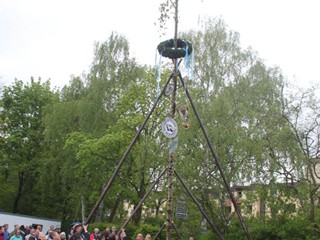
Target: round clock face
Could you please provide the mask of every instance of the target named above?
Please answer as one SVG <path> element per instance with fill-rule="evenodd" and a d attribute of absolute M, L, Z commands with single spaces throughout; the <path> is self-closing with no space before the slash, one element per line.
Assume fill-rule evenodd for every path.
<path fill-rule="evenodd" d="M 316 177 L 320 179 L 320 163 L 316 163 L 318 164 L 315 164 L 314 170 L 315 174 Z"/>

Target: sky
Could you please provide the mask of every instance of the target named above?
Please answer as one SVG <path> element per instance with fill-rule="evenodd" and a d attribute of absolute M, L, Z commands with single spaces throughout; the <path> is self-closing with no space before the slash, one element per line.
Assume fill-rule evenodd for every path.
<path fill-rule="evenodd" d="M 61 87 L 69 82 L 71 74 L 77 76 L 88 72 L 93 58 L 94 42 L 105 42 L 113 31 L 123 35 L 129 40 L 131 55 L 141 64 L 154 65 L 157 44 L 162 41 L 173 37 L 174 20 L 167 22 L 169 28 L 165 36 L 159 37 L 159 27 L 154 24 L 158 23 L 159 11 L 159 4 L 166 0 L 33 0 L 0 0 L 0 84 L 9 85 L 16 79 L 27 81 L 32 77 L 44 80 L 50 79 L 52 86 Z M 179 19 L 178 32 L 199 28 L 199 18 L 212 17 L 220 17 L 225 21 L 229 29 L 240 33 L 240 41 L 243 48 L 252 47 L 265 62 L 268 67 L 279 66 L 287 80 L 306 87 L 311 83 L 320 83 L 320 78 L 318 73 L 320 52 L 320 15 L 318 11 L 320 7 L 320 1 L 315 0 L 189 0 L 179 0 Z"/>

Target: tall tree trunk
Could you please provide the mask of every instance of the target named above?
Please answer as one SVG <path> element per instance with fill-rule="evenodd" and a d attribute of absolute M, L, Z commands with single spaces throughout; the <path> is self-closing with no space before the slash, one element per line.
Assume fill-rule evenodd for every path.
<path fill-rule="evenodd" d="M 17 213 L 18 209 L 19 202 L 21 197 L 22 190 L 24 183 L 24 172 L 20 172 L 18 173 L 19 181 L 18 188 L 16 196 L 14 201 L 13 208 L 13 213 Z"/>

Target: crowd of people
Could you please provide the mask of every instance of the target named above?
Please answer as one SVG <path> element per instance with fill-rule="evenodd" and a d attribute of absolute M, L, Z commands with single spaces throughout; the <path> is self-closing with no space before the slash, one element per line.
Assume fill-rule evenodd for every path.
<path fill-rule="evenodd" d="M 13 232 L 8 232 L 9 226 L 7 223 L 0 227 L 0 240 L 129 240 L 126 234 L 125 229 L 121 229 L 120 233 L 118 236 L 116 226 L 108 227 L 102 231 L 97 228 L 94 229 L 93 233 L 90 234 L 88 231 L 88 225 L 84 225 L 81 223 L 74 223 L 73 226 L 68 234 L 60 231 L 60 228 L 55 228 L 52 224 L 47 232 L 43 232 L 41 224 L 35 227 L 33 226 L 15 225 Z M 150 240 L 152 239 L 150 234 L 147 234 L 144 239 L 142 233 L 138 233 L 135 240 Z"/>

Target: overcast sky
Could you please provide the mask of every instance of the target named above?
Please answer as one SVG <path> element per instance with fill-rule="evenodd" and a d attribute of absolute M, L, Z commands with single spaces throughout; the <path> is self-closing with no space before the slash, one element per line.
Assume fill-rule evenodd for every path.
<path fill-rule="evenodd" d="M 153 65 L 157 43 L 173 36 L 173 30 L 169 29 L 166 37 L 159 38 L 158 27 L 154 25 L 159 15 L 159 5 L 163 0 L 47 0 L 0 0 L 0 83 L 10 84 L 16 78 L 27 81 L 31 76 L 45 80 L 50 78 L 53 86 L 62 86 L 68 83 L 71 75 L 79 75 L 89 70 L 93 55 L 93 42 L 107 40 L 111 32 L 115 31 L 126 36 L 129 42 L 132 56 L 136 58 L 140 64 Z M 305 86 L 311 82 L 320 82 L 318 71 L 320 52 L 320 16 L 319 12 L 320 1 L 315 0 L 189 0 L 179 0 L 179 30 L 183 31 L 197 28 L 199 16 L 222 17 L 230 29 L 240 33 L 241 44 L 245 48 L 249 46 L 256 50 L 268 66 L 280 66 L 285 76 L 290 80 Z"/>

